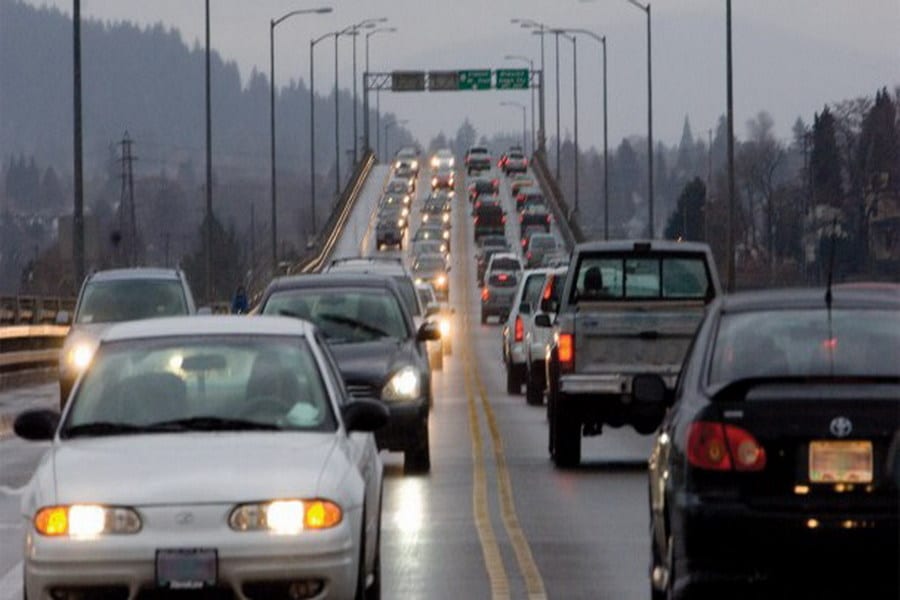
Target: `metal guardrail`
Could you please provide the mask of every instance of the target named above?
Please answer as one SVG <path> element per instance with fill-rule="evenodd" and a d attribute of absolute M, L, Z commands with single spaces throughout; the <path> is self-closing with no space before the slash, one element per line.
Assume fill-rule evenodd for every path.
<path fill-rule="evenodd" d="M 532 168 L 544 193 L 568 251 L 572 250 L 575 245 L 586 240 L 585 236 L 578 223 L 569 219 L 570 209 L 559 187 L 558 183 L 551 173 L 543 153 L 539 151 L 534 153 L 532 160 Z"/>
<path fill-rule="evenodd" d="M 58 297 L 47 297 L 25 295 L 21 296 L 0 296 L 0 326 L 30 324 L 55 324 L 56 316 L 62 310 L 68 311 L 70 316 L 74 309 L 76 298 Z"/>
<path fill-rule="evenodd" d="M 336 207 L 332 212 L 323 230 L 328 234 L 321 238 L 314 255 L 299 263 L 289 270 L 291 274 L 316 272 L 326 264 L 343 232 L 344 227 L 355 205 L 364 184 L 375 163 L 375 157 L 373 152 L 369 151 L 362 158 L 342 194 Z"/>
<path fill-rule="evenodd" d="M 47 325 L 13 325 L 0 328 L 0 373 L 17 370 L 53 366 L 57 363 L 60 348 L 69 329 L 69 326 Z"/>

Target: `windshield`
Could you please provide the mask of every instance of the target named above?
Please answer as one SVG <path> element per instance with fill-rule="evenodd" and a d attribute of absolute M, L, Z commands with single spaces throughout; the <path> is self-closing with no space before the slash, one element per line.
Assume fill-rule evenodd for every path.
<path fill-rule="evenodd" d="M 632 256 L 588 255 L 582 257 L 579 264 L 571 302 L 583 300 L 636 299 L 706 299 L 712 285 L 704 257 L 700 255 L 689 256 L 665 255 L 636 258 Z"/>
<path fill-rule="evenodd" d="M 443 270 L 445 267 L 445 259 L 441 256 L 423 256 L 416 261 L 413 267 L 413 271 L 428 271 Z"/>
<path fill-rule="evenodd" d="M 382 289 L 333 289 L 310 288 L 274 292 L 263 307 L 263 314 L 288 316 L 308 320 L 316 325 L 330 343 L 361 343 L 386 338 L 407 339 L 409 335 L 401 307 L 393 295 Z"/>
<path fill-rule="evenodd" d="M 71 411 L 61 435 L 67 437 L 149 431 L 168 432 L 233 429 L 266 429 L 334 431 L 336 423 L 317 363 L 306 341 L 302 338 L 266 336 L 209 336 L 125 341 L 103 345 L 78 388 Z"/>
<path fill-rule="evenodd" d="M 831 311 L 830 322 L 828 311 L 823 309 L 757 311 L 724 315 L 719 324 L 709 378 L 709 384 L 726 383 L 751 377 L 806 376 L 873 376 L 900 377 L 900 314 L 893 311 L 837 309 Z"/>
<path fill-rule="evenodd" d="M 82 324 L 125 321 L 157 317 L 175 316 L 188 314 L 185 296 L 179 280 L 149 280 L 125 279 L 113 281 L 92 282 L 87 285 L 75 321 Z"/>

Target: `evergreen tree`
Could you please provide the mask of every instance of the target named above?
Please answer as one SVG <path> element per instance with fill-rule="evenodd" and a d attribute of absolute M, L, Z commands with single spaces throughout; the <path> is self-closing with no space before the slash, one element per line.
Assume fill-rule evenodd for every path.
<path fill-rule="evenodd" d="M 835 119 L 826 105 L 821 114 L 814 114 L 813 132 L 813 142 L 811 156 L 811 167 L 813 194 L 814 202 L 840 208 L 843 203 L 843 187 L 841 175 L 840 162 L 835 133 Z"/>
<path fill-rule="evenodd" d="M 704 214 L 706 203 L 706 186 L 702 179 L 696 177 L 686 184 L 678 197 L 676 210 L 669 219 L 664 233 L 665 239 L 679 239 L 693 241 L 701 241 L 705 239 L 705 231 Z"/>

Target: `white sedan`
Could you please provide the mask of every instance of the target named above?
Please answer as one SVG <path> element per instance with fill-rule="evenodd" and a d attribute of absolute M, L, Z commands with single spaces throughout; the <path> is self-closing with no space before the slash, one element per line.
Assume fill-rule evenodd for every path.
<path fill-rule="evenodd" d="M 89 367 L 79 380 L 62 417 L 52 411 L 26 411 L 14 424 L 19 437 L 53 441 L 22 497 L 22 514 L 25 521 L 25 596 L 32 600 L 92 597 L 133 599 L 144 591 L 213 588 L 239 599 L 292 598 L 377 598 L 380 594 L 379 550 L 382 468 L 371 432 L 387 422 L 388 409 L 378 401 L 348 397 L 332 357 L 310 323 L 278 317 L 184 317 L 121 324 L 106 330 Z"/>

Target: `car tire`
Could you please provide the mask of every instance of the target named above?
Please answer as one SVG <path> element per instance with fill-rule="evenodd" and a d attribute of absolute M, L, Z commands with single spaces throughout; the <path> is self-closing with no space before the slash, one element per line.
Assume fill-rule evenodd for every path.
<path fill-rule="evenodd" d="M 426 418 L 421 422 L 419 431 L 416 436 L 416 443 L 414 447 L 407 449 L 404 453 L 404 469 L 405 473 L 427 473 L 430 469 L 430 453 L 428 423 Z"/>
<path fill-rule="evenodd" d="M 555 428 L 553 445 L 554 449 L 553 456 L 554 464 L 560 468 L 571 468 L 579 465 L 581 456 L 581 422 L 576 416 L 571 414 L 570 410 L 563 406 L 562 397 L 558 395 L 551 427 Z"/>
<path fill-rule="evenodd" d="M 537 406 L 543 404 L 544 387 L 543 382 L 543 377 L 539 377 L 536 372 L 533 366 L 528 369 L 526 381 L 526 402 L 528 405 Z"/>
<path fill-rule="evenodd" d="M 519 369 L 516 365 L 509 363 L 511 364 L 507 364 L 506 375 L 506 390 L 508 395 L 517 395 L 521 393 L 522 379 Z"/>

